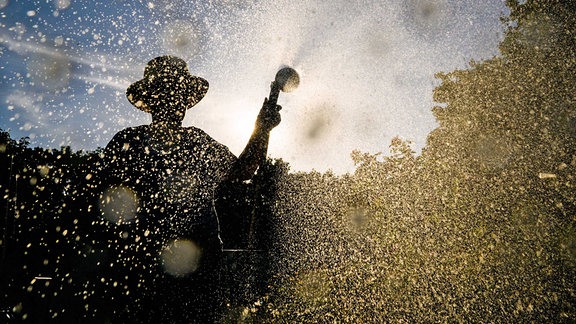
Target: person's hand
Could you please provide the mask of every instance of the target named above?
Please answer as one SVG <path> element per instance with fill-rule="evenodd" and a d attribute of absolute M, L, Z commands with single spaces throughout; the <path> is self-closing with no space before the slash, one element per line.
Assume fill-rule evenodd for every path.
<path fill-rule="evenodd" d="M 262 130 L 269 132 L 280 123 L 281 119 L 280 110 L 283 108 L 279 105 L 268 103 L 268 98 L 265 98 L 263 105 L 258 115 L 256 123 L 256 127 Z"/>

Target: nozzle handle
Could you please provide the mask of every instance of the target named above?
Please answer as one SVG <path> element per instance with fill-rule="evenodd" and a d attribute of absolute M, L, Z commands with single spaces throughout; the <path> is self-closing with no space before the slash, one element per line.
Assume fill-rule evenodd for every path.
<path fill-rule="evenodd" d="M 281 90 L 280 87 L 276 81 L 273 81 L 272 80 L 270 93 L 268 99 L 268 104 L 273 105 L 275 106 L 277 103 L 280 91 Z"/>

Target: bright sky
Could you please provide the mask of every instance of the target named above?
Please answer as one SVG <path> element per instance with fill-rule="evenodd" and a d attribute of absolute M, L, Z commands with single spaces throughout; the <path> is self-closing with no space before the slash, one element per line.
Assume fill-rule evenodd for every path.
<path fill-rule="evenodd" d="M 255 118 L 277 70 L 284 65 L 292 66 L 301 73 L 300 87 L 293 92 L 280 94 L 283 121 L 272 133 L 269 155 L 289 162 L 293 171 L 330 170 L 340 173 L 354 170 L 350 155 L 352 150 L 387 153 L 391 138 L 397 136 L 413 141 L 416 152 L 424 146 L 428 134 L 436 125 L 431 111 L 436 72 L 465 68 L 470 60 L 483 60 L 498 54 L 498 44 L 505 32 L 499 18 L 508 13 L 503 0 L 412 0 L 334 1 L 154 0 L 129 1 L 91 0 L 0 0 L 0 129 L 9 130 L 13 138 L 29 136 L 33 145 L 47 147 L 70 145 L 74 149 L 90 150 L 105 146 L 115 133 L 125 127 L 149 123 L 150 117 L 130 105 L 124 93 L 129 84 L 141 78 L 146 62 L 157 55 L 174 54 L 187 60 L 191 73 L 205 78 L 211 83 L 207 96 L 187 114 L 184 124 L 202 128 L 237 154 L 241 152 L 251 132 Z"/>

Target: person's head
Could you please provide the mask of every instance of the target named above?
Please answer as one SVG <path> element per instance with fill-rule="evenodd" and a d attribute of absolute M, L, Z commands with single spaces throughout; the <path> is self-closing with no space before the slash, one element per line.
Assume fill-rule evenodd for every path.
<path fill-rule="evenodd" d="M 129 86 L 126 92 L 127 98 L 136 108 L 152 114 L 153 122 L 165 122 L 169 124 L 176 124 L 180 125 L 184 117 L 186 110 L 192 107 L 200 101 L 205 95 L 208 90 L 209 84 L 205 79 L 191 75 L 188 69 L 185 61 L 177 57 L 167 55 L 163 56 L 157 57 L 149 61 L 144 71 L 144 78 L 136 82 Z"/>

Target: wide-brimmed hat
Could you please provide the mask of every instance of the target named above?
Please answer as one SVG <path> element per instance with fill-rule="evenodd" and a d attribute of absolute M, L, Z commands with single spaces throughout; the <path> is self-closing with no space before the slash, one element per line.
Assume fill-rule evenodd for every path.
<path fill-rule="evenodd" d="M 189 108 L 195 105 L 204 97 L 208 90 L 209 84 L 207 80 L 190 74 L 185 61 L 175 56 L 166 55 L 155 58 L 149 61 L 144 70 L 144 78 L 130 85 L 126 91 L 127 99 L 137 108 L 150 114 L 152 106 L 163 104 L 157 101 L 167 96 L 178 97 L 190 102 Z"/>

